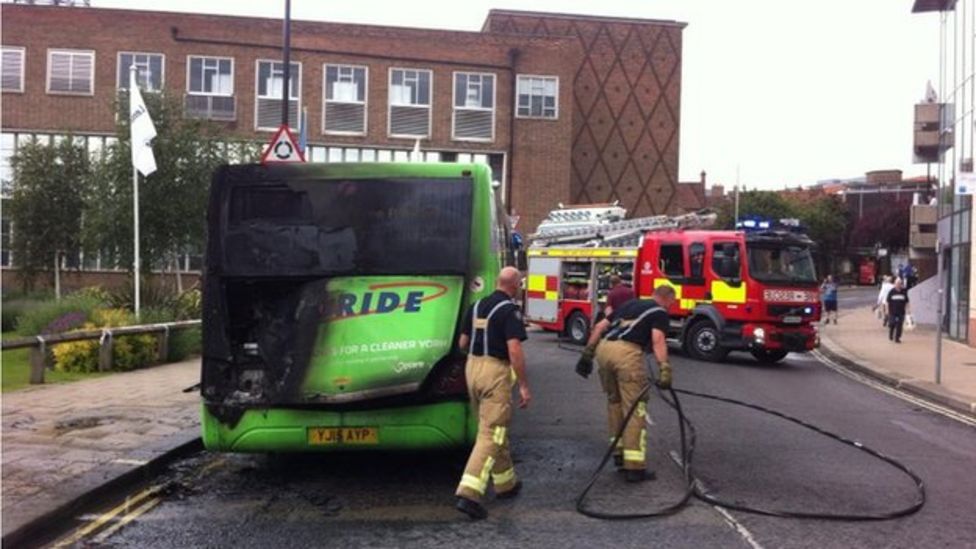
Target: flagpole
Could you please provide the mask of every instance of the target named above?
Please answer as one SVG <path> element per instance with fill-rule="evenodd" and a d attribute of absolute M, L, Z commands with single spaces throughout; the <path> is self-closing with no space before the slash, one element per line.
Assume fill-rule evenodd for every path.
<path fill-rule="evenodd" d="M 133 193 L 134 249 L 133 263 L 134 275 L 134 313 L 138 321 L 140 314 L 141 297 L 140 286 L 140 272 L 141 268 L 140 251 L 139 193 L 139 186 L 138 169 L 134 162 L 133 165 Z M 130 88 L 134 85 L 137 85 L 135 75 L 137 69 L 134 64 L 129 66 L 130 72 Z M 137 147 L 134 139 L 130 139 L 130 147 Z M 133 89 L 129 89 L 131 107 L 131 94 L 136 93 Z M 130 124 L 134 121 L 130 119 Z"/>
<path fill-rule="evenodd" d="M 138 321 L 140 314 L 140 268 L 141 263 L 140 258 L 139 199 L 139 185 L 138 170 L 133 166 L 133 201 L 134 223 L 134 312 Z"/>

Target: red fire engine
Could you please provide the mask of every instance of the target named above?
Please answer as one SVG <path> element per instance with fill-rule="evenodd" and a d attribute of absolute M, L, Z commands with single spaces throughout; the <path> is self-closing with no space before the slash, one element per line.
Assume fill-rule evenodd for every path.
<path fill-rule="evenodd" d="M 819 344 L 815 324 L 820 316 L 818 283 L 811 251 L 815 245 L 805 235 L 790 230 L 720 231 L 682 229 L 707 224 L 715 218 L 692 214 L 680 217 L 608 222 L 590 228 L 551 229 L 533 234 L 533 248 L 529 250 L 526 301 L 526 319 L 546 329 L 564 333 L 577 342 L 585 341 L 606 290 L 602 280 L 614 272 L 625 275 L 633 271 L 637 296 L 648 299 L 657 285 L 673 286 L 679 299 L 670 311 L 672 319 L 671 337 L 677 339 L 692 357 L 720 362 L 731 350 L 749 351 L 761 362 L 777 362 L 790 352 L 809 351 Z"/>

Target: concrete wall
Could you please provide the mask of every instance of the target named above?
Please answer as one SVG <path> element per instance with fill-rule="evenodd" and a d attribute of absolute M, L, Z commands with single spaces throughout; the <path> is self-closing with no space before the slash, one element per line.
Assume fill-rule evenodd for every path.
<path fill-rule="evenodd" d="M 938 276 L 933 276 L 919 283 L 909 291 L 910 304 L 913 317 L 918 324 L 934 326 L 937 324 L 938 288 Z"/>

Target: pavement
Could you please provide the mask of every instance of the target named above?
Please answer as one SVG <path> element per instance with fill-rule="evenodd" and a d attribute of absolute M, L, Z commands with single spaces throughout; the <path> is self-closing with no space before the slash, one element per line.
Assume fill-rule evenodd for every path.
<path fill-rule="evenodd" d="M 889 341 L 887 330 L 869 306 L 863 305 L 845 309 L 842 295 L 838 324 L 821 325 L 821 353 L 833 361 L 876 378 L 890 385 L 967 414 L 976 415 L 976 348 L 942 337 L 941 383 L 936 383 L 935 374 L 936 334 L 934 328 L 919 326 L 912 330 L 904 332 L 900 344 Z"/>
<path fill-rule="evenodd" d="M 38 386 L 2 394 L 2 524 L 4 546 L 30 534 L 31 528 L 82 506 L 86 499 L 122 481 L 149 474 L 161 459 L 192 448 L 199 439 L 199 393 L 181 391 L 199 381 L 199 359 L 64 384 Z"/>

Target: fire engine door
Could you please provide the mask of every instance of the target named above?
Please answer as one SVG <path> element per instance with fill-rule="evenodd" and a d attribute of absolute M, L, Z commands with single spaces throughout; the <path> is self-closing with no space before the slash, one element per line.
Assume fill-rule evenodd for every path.
<path fill-rule="evenodd" d="M 688 275 L 683 286 L 683 290 L 680 305 L 682 309 L 693 309 L 696 303 L 702 301 L 710 301 L 712 297 L 706 286 L 705 267 L 705 256 L 706 248 L 704 242 L 692 242 L 687 246 L 688 262 Z"/>
<path fill-rule="evenodd" d="M 746 285 L 742 278 L 742 252 L 738 243 L 734 242 L 712 242 L 711 247 L 711 278 L 709 290 L 710 298 L 716 305 L 736 307 L 746 302 Z"/>
<path fill-rule="evenodd" d="M 526 317 L 530 320 L 546 322 L 556 322 L 558 318 L 560 259 L 543 257 L 529 257 L 529 269 L 526 292 Z"/>

